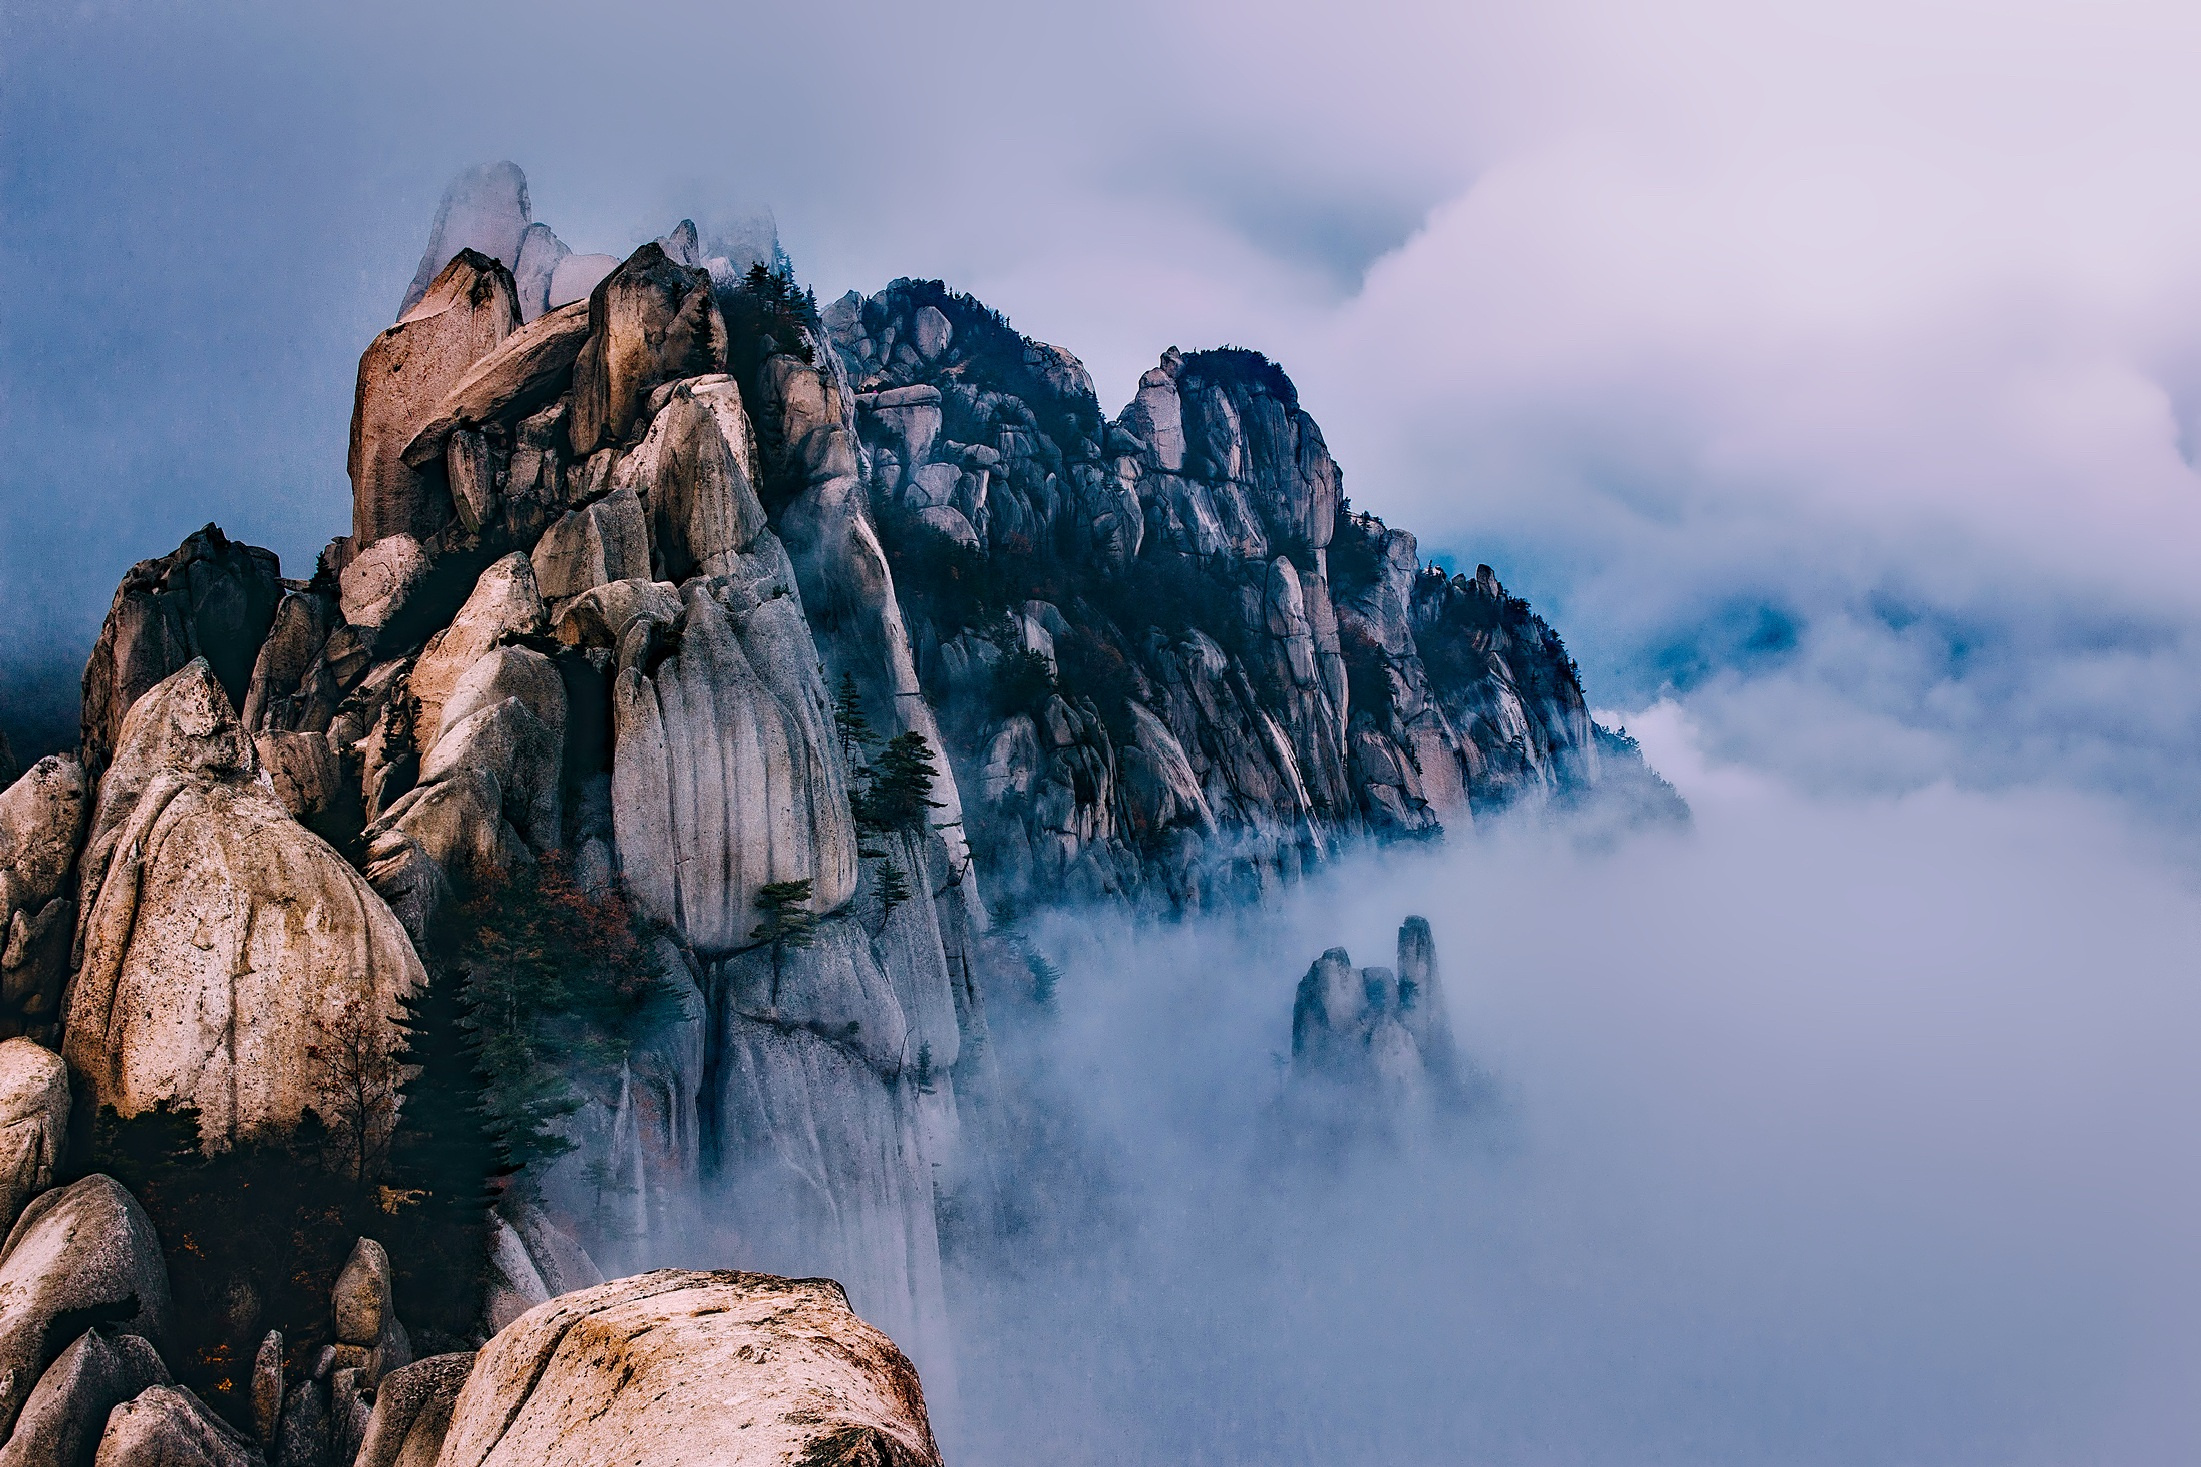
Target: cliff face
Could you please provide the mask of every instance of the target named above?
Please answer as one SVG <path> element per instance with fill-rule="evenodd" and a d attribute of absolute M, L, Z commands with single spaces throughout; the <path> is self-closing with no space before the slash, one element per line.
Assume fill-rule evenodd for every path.
<path fill-rule="evenodd" d="M 506 164 L 455 184 L 399 319 L 363 353 L 350 442 L 354 525 L 304 582 L 210 528 L 126 578 L 86 673 L 83 761 L 48 760 L 0 800 L 0 842 L 20 855 L 0 884 L 9 1029 L 62 1045 L 98 1100 L 127 1115 L 170 1101 L 196 1104 L 216 1147 L 296 1123 L 340 1044 L 390 1053 L 387 1015 L 427 976 L 416 958 L 455 909 L 553 863 L 581 895 L 630 902 L 648 932 L 632 963 L 668 1001 L 657 1025 L 610 1068 L 577 1072 L 563 1158 L 530 1168 L 498 1226 L 493 1321 L 616 1266 L 769 1267 L 830 1275 L 948 1391 L 936 1206 L 964 1185 L 960 1137 L 985 1123 L 987 971 L 1016 958 L 989 932 L 1003 911 L 1086 898 L 1169 911 L 1246 898 L 1361 839 L 1431 839 L 1511 802 L 1583 799 L 1616 785 L 1659 814 L 1680 808 L 1627 742 L 1595 726 L 1559 637 L 1484 566 L 1467 578 L 1422 565 L 1413 536 L 1347 506 L 1342 474 L 1284 372 L 1253 351 L 1167 352 L 1112 421 L 1077 360 L 936 283 L 906 281 L 817 309 L 755 240 L 702 239 L 689 223 L 620 262 L 573 255 L 529 215 L 524 180 Z"/>

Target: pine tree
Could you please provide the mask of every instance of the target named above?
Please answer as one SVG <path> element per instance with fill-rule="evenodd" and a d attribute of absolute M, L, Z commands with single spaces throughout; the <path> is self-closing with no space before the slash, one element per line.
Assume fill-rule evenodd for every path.
<path fill-rule="evenodd" d="M 872 771 L 869 788 L 857 803 L 856 814 L 859 826 L 880 833 L 921 833 L 929 828 L 929 811 L 943 806 L 929 797 L 938 773 L 927 741 L 919 731 L 909 730 L 889 741 Z"/>
<path fill-rule="evenodd" d="M 1059 969 L 1039 952 L 1030 952 L 1026 958 L 1027 967 L 1033 979 L 1033 998 L 1041 1008 L 1052 1008 L 1061 974 Z"/>
<path fill-rule="evenodd" d="M 756 903 L 765 913 L 764 919 L 751 933 L 752 940 L 770 943 L 775 967 L 786 951 L 809 946 L 818 924 L 818 916 L 808 908 L 814 885 L 809 878 L 765 884 L 761 889 Z"/>
<path fill-rule="evenodd" d="M 861 696 L 851 672 L 844 670 L 834 698 L 834 722 L 852 783 L 863 776 L 864 759 L 876 738 L 862 706 Z"/>
<path fill-rule="evenodd" d="M 396 1022 L 404 1043 L 398 1059 L 411 1072 L 401 1085 L 393 1157 L 402 1245 L 391 1250 L 400 1271 L 408 1313 L 455 1334 L 467 1330 L 478 1307 L 480 1262 L 486 1250 L 485 1225 L 496 1179 L 510 1173 L 495 1126 L 484 1103 L 486 1087 L 478 1040 L 469 1017 L 459 975 L 445 971 L 404 999 Z"/>
<path fill-rule="evenodd" d="M 921 1042 L 916 1061 L 914 1076 L 915 1087 L 921 1094 L 934 1094 L 934 1069 L 932 1051 L 929 1042 Z"/>
<path fill-rule="evenodd" d="M 879 873 L 879 894 L 882 921 L 891 915 L 895 908 L 906 903 L 910 896 L 910 888 L 906 875 L 889 855 Z"/>

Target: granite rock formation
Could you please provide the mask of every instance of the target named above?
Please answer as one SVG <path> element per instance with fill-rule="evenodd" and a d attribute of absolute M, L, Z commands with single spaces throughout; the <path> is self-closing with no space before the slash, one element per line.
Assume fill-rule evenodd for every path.
<path fill-rule="evenodd" d="M 967 1161 L 999 1124 L 985 994 L 1025 968 L 1003 916 L 1083 899 L 1159 914 L 1255 897 L 1360 841 L 1435 840 L 1498 808 L 1621 798 L 1635 814 L 1683 813 L 1624 736 L 1597 726 L 1558 635 L 1484 567 L 1465 577 L 1424 564 L 1415 537 L 1349 505 L 1343 474 L 1283 370 L 1253 351 L 1166 352 L 1112 418 L 1079 361 L 939 283 L 907 280 L 819 307 L 793 280 L 766 219 L 680 225 L 621 259 L 577 253 L 531 214 L 524 175 L 500 163 L 452 184 L 396 323 L 365 344 L 349 444 L 353 520 L 303 581 L 211 526 L 124 578 L 85 673 L 82 752 L 43 760 L 0 792 L 0 1039 L 0 1201 L 23 1210 L 0 1271 L 0 1429 L 56 1368 L 49 1420 L 115 1451 L 219 1462 L 238 1450 L 295 1467 L 576 1459 L 612 1436 L 663 1462 L 732 1431 L 822 1460 L 935 1461 L 910 1358 L 950 1397 L 940 1218 L 987 1215 L 1013 1181 Z M 387 1058 L 448 922 L 524 893 L 632 917 L 615 979 L 652 1004 L 649 1031 L 615 1047 L 576 1037 L 541 1157 L 506 1185 L 482 1237 L 486 1315 L 453 1340 L 399 1325 L 389 1257 L 363 1240 L 338 1279 L 317 1358 L 269 1334 L 235 1388 L 255 1440 L 241 1444 L 139 1357 L 160 1340 L 167 1282 L 144 1212 L 108 1177 L 55 1184 L 63 1113 L 141 1117 L 188 1105 L 213 1154 L 283 1143 L 352 1106 L 369 1156 L 389 1138 L 394 1099 L 330 1068 L 351 1041 Z M 1327 954 L 1302 988 L 1294 1066 L 1305 1075 L 1443 1092 L 1455 1062 L 1428 930 L 1409 923 L 1394 971 Z M 599 1260 L 625 1272 L 671 1262 L 833 1275 L 847 1288 L 726 1274 L 652 1274 L 606 1286 Z M 451 1350 L 506 1328 L 471 1367 Z"/>

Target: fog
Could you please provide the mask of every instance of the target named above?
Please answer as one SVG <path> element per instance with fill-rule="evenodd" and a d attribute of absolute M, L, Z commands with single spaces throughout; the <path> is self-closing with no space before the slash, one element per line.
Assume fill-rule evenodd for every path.
<path fill-rule="evenodd" d="M 2108 804 L 2041 790 L 1979 796 L 1942 786 L 1866 802 L 1819 799 L 1695 754 L 1702 735 L 1669 706 L 1634 723 L 1695 804 L 1694 829 L 1585 841 L 1543 824 L 1490 830 L 1430 854 L 1353 860 L 1261 911 L 1158 929 L 1066 920 L 1044 935 L 1066 967 L 1052 1015 L 1007 1004 L 1003 1062 L 1036 1082 L 1098 1162 L 1051 1249 L 1028 1238 L 1011 1265 L 969 1267 L 959 1286 L 965 1460 L 1190 1463 L 2165 1463 L 2188 1461 L 2201 1426 L 2201 1272 L 2190 1239 L 2201 1180 L 2189 1133 L 2201 1105 L 2192 951 L 2201 899 Z M 1494 1093 L 1450 1136 L 1339 1156 L 1316 1177 L 1263 1164 L 1297 979 L 1326 946 L 1384 965 L 1409 912 L 1431 919 L 1458 1041 Z"/>

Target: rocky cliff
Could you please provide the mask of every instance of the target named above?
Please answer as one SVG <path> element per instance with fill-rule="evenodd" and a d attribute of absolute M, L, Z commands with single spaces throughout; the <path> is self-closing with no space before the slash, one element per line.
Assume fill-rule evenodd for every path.
<path fill-rule="evenodd" d="M 817 308 L 766 234 L 678 228 L 621 260 L 575 255 L 530 214 L 524 178 L 506 163 L 455 182 L 398 317 L 362 353 L 349 443 L 353 520 L 303 581 L 211 526 L 125 577 L 85 675 L 82 753 L 43 760 L 0 796 L 0 1025 L 61 1050 L 77 1079 L 74 1130 L 126 1158 L 130 1128 L 189 1118 L 188 1143 L 147 1165 L 182 1217 L 174 1156 L 339 1158 L 353 1191 L 402 1227 L 501 1192 L 478 1243 L 483 1313 L 435 1327 L 461 1345 L 613 1270 L 677 1264 L 827 1274 L 949 1394 L 937 1210 L 1001 1182 L 963 1162 L 988 1125 L 987 982 L 1024 963 L 1000 920 L 1033 905 L 1093 900 L 1159 913 L 1246 899 L 1361 840 L 1434 839 L 1504 805 L 1617 796 L 1660 816 L 1680 807 L 1624 740 L 1596 726 L 1558 635 L 1496 579 L 1424 565 L 1413 536 L 1351 507 L 1320 430 L 1281 369 L 1253 351 L 1167 352 L 1113 419 L 1078 361 L 938 283 L 906 281 Z M 200 1365 L 259 1414 L 263 1447 L 300 1422 L 325 1461 L 378 1441 L 398 1461 L 414 1418 L 369 1426 L 381 1344 L 343 1334 L 361 1372 L 340 1389 L 325 1357 L 296 1403 L 281 1387 L 306 1345 L 274 1337 L 274 1384 L 232 1369 L 277 1318 L 281 1281 L 214 1283 Z M 404 1410 L 457 1421 L 472 1461 L 512 1458 L 535 1385 L 408 1385 Z M 859 1424 L 877 1460 L 930 1460 L 930 1435 L 890 1401 Z M 1399 1033 L 1443 1021 L 1431 957 L 1420 1009 L 1394 979 Z M 144 1431 L 207 1412 L 197 1398 L 141 1397 Z M 646 1332 L 669 1306 L 632 1290 L 601 1305 Z M 1330 1030 L 1363 1022 L 1318 996 Z"/>

